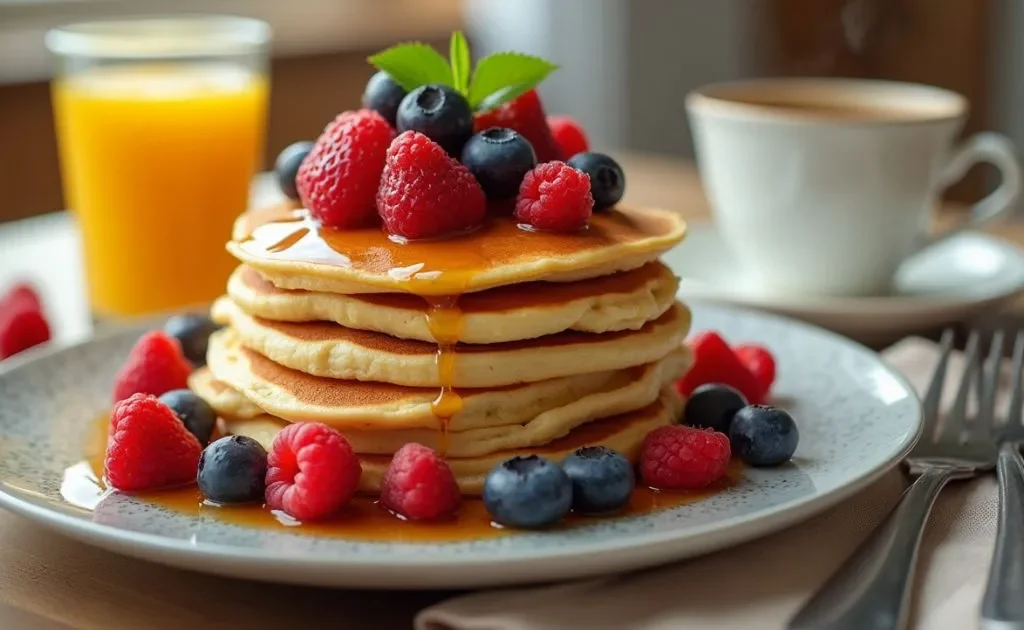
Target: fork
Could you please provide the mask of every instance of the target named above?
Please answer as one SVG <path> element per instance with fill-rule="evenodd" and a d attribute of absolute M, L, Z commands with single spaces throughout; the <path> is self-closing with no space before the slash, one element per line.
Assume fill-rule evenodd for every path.
<path fill-rule="evenodd" d="M 1005 423 L 998 427 L 999 449 L 997 465 L 1000 507 L 996 543 L 981 609 L 981 626 L 983 630 L 1011 630 L 1024 629 L 1024 541 L 1024 464 L 1019 449 L 1024 440 L 1024 425 L 1022 421 L 1022 372 L 1024 368 L 1024 331 L 1019 331 L 1016 336 L 1012 357 L 1011 395 Z M 980 386 L 981 394 L 987 399 L 998 385 L 1000 363 L 995 363 L 986 367 Z M 993 349 L 997 344 L 1002 347 L 1002 332 L 997 332 L 993 339 Z"/>
<path fill-rule="evenodd" d="M 922 533 L 935 499 L 948 482 L 974 477 L 995 467 L 997 451 L 993 433 L 994 386 L 979 394 L 991 396 L 993 400 L 979 400 L 979 413 L 971 423 L 966 420 L 971 384 L 979 367 L 979 335 L 976 330 L 969 335 L 965 351 L 966 358 L 964 371 L 960 378 L 954 403 L 944 422 L 940 422 L 940 402 L 953 342 L 953 330 L 945 330 L 941 340 L 941 354 L 924 398 L 922 435 L 904 463 L 915 480 L 883 522 L 790 621 L 789 630 L 890 630 L 904 628 L 907 622 L 911 587 Z M 998 367 L 1001 356 L 990 352 L 988 362 Z"/>

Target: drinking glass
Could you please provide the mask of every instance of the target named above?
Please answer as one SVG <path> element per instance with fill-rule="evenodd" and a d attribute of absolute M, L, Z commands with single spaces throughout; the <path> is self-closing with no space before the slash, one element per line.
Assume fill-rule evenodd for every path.
<path fill-rule="evenodd" d="M 234 263 L 224 249 L 234 218 L 247 208 L 250 186 L 262 153 L 266 123 L 270 29 L 266 22 L 242 17 L 201 15 L 108 20 L 68 25 L 48 31 L 44 41 L 56 60 L 52 94 L 65 199 L 80 228 L 90 303 L 96 319 L 121 319 L 206 305 L 222 292 Z"/>

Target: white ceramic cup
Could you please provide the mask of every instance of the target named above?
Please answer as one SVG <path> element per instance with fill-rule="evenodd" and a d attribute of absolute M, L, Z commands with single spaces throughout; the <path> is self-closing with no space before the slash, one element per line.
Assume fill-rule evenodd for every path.
<path fill-rule="evenodd" d="M 1021 191 L 1021 172 L 1011 141 L 997 133 L 979 133 L 954 146 L 969 108 L 965 99 L 956 93 L 928 86 L 894 82 L 845 79 L 764 79 L 706 86 L 688 95 L 686 105 L 692 129 L 698 164 L 717 226 L 736 260 L 764 294 L 843 295 L 877 295 L 887 293 L 900 262 L 937 238 L 927 236 L 933 210 L 943 189 L 961 178 L 977 162 L 991 162 L 1002 172 L 1000 187 L 973 206 L 970 219 L 937 239 L 1011 213 Z"/>

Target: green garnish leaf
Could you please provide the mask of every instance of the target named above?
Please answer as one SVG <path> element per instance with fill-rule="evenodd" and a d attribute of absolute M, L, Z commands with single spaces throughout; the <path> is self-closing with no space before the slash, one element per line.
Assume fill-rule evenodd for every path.
<path fill-rule="evenodd" d="M 471 70 L 471 60 L 469 46 L 465 37 L 461 31 L 456 31 L 452 33 L 450 44 L 450 64 L 454 88 L 465 96 L 468 96 Z"/>
<path fill-rule="evenodd" d="M 478 61 L 469 89 L 469 102 L 474 111 L 485 112 L 512 100 L 536 86 L 559 66 L 536 56 L 511 52 L 503 52 L 490 55 Z"/>
<path fill-rule="evenodd" d="M 369 57 L 368 61 L 380 70 L 386 72 L 392 79 L 406 90 L 410 91 L 424 84 L 442 84 L 455 87 L 452 70 L 447 60 L 431 46 L 420 42 L 410 42 L 391 47 Z"/>

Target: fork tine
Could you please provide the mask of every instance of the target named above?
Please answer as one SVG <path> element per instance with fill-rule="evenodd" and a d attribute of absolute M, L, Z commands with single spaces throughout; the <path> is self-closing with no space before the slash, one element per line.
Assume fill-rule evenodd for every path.
<path fill-rule="evenodd" d="M 939 425 L 941 398 L 949 360 L 953 348 L 954 338 L 954 330 L 948 327 L 943 333 L 940 340 L 940 356 L 922 402 L 924 417 L 925 430 L 924 434 L 931 439 L 936 439 Z"/>
<path fill-rule="evenodd" d="M 1022 402 L 1022 373 L 1024 373 L 1024 329 L 1017 333 L 1013 351 L 1012 363 L 1013 367 L 1012 374 L 1012 389 L 1006 423 L 1007 426 L 1020 426 L 1022 421 Z"/>
<path fill-rule="evenodd" d="M 940 430 L 952 441 L 961 443 L 965 437 L 967 404 L 974 375 L 978 366 L 979 344 L 979 333 L 975 329 L 969 335 L 965 351 L 965 362 L 964 369 L 959 382 L 955 400 Z"/>
<path fill-rule="evenodd" d="M 974 420 L 968 424 L 968 439 L 983 440 L 991 439 L 995 417 L 995 407 L 996 393 L 1001 369 L 1004 341 L 1004 334 L 1002 330 L 996 330 L 993 335 L 988 356 L 980 368 L 980 374 L 978 392 L 978 412 Z"/>

